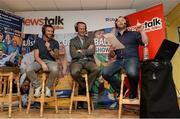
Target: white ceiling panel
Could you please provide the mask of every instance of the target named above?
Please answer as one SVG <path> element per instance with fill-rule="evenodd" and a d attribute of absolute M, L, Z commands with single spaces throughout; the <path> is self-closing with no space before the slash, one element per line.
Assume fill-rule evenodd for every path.
<path fill-rule="evenodd" d="M 179 2 L 180 5 L 180 0 L 170 0 L 172 1 L 166 0 L 161 1 L 163 2 L 165 10 L 164 8 L 164 12 L 167 13 L 173 9 Z"/>
<path fill-rule="evenodd" d="M 47 9 L 51 11 L 52 10 L 56 10 L 57 8 L 53 0 L 27 0 L 28 3 L 36 10 L 42 11 L 46 11 Z"/>
<path fill-rule="evenodd" d="M 32 8 L 31 4 L 30 6 L 27 0 L 0 0 L 1 1 L 6 5 L 9 7 L 7 8 L 14 10 L 11 12 L 16 11 L 24 11 L 33 10 L 31 9 L 35 10 Z"/>
<path fill-rule="evenodd" d="M 116 9 L 129 9 L 133 3 L 135 1 L 133 0 L 107 0 L 107 9 L 113 9 L 111 8 Z"/>
<path fill-rule="evenodd" d="M 106 9 L 106 4 L 107 6 L 106 1 L 108 0 L 81 0 L 82 8 L 84 10 L 93 10 L 102 9 L 100 10 L 105 9 Z"/>
<path fill-rule="evenodd" d="M 54 2 L 56 5 L 58 10 L 81 10 L 81 4 L 80 0 L 54 0 Z"/>
<path fill-rule="evenodd" d="M 134 4 L 133 2 L 132 8 L 139 10 L 137 11 L 144 9 L 158 4 L 161 3 L 161 0 L 135 0 Z"/>

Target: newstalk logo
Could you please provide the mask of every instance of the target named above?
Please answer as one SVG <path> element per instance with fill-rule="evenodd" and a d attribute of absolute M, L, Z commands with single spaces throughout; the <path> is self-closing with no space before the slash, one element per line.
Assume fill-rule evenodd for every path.
<path fill-rule="evenodd" d="M 63 20 L 65 20 L 60 16 L 56 16 L 52 18 L 44 17 L 46 18 L 29 18 L 25 19 L 23 23 L 24 23 L 25 26 L 41 26 L 45 24 L 49 24 L 54 25 L 52 26 L 56 29 L 64 29 L 64 24 Z"/>
<path fill-rule="evenodd" d="M 144 21 L 146 22 L 142 23 L 145 30 L 147 32 L 158 30 L 162 29 L 162 19 L 157 17 L 153 17 L 155 18 L 151 18 L 153 19 L 149 21 Z M 136 25 L 134 26 L 130 26 L 128 29 L 132 31 L 136 31 L 137 26 Z"/>

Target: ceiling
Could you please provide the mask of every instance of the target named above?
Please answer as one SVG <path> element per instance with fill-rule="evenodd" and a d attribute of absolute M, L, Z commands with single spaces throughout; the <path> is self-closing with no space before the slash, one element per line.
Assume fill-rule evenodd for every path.
<path fill-rule="evenodd" d="M 82 10 L 105 10 L 124 9 L 136 9 L 137 11 L 142 10 L 149 7 L 156 5 L 160 3 L 163 3 L 164 5 L 165 11 L 164 9 L 164 14 L 166 14 L 174 7 L 179 3 L 180 3 L 180 0 L 0 0 L 0 9 L 3 9 L 11 12 L 15 12 L 34 11 L 63 11 Z"/>

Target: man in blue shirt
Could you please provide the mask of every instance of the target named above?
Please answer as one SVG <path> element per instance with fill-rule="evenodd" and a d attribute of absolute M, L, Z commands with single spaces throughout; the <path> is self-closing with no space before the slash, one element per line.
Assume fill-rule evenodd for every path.
<path fill-rule="evenodd" d="M 109 82 L 115 91 L 119 94 L 120 90 L 120 81 L 115 79 L 115 77 L 114 75 L 122 69 L 124 69 L 126 72 L 129 80 L 130 88 L 130 93 L 129 98 L 132 99 L 136 98 L 137 94 L 137 88 L 139 76 L 139 61 L 138 46 L 141 45 L 148 43 L 148 38 L 144 30 L 142 25 L 140 25 L 137 27 L 137 31 L 129 31 L 127 30 L 128 24 L 128 20 L 124 17 L 120 16 L 115 20 L 116 32 L 115 34 L 117 39 L 123 44 L 125 48 L 121 49 L 118 49 L 112 48 L 112 51 L 114 51 L 116 56 L 116 60 L 111 64 L 107 67 L 105 67 L 102 74 L 103 78 Z"/>
<path fill-rule="evenodd" d="M 33 85 L 35 88 L 35 92 L 34 96 L 37 97 L 39 97 L 41 93 L 40 92 L 41 88 L 40 85 L 40 81 L 39 81 L 35 72 L 41 69 L 41 67 L 43 71 L 48 71 L 49 73 L 49 75 L 46 88 L 45 96 L 49 97 L 50 95 L 51 97 L 50 88 L 52 86 L 55 79 L 58 78 L 58 74 L 59 70 L 58 64 L 56 61 L 57 58 L 58 60 L 59 50 L 59 43 L 55 40 L 53 38 L 54 34 L 54 30 L 53 26 L 49 25 L 44 25 L 42 28 L 43 37 L 42 38 L 38 38 L 35 42 L 34 47 L 34 54 L 35 62 L 34 62 L 30 65 L 27 68 L 27 74 L 28 78 L 32 81 Z"/>

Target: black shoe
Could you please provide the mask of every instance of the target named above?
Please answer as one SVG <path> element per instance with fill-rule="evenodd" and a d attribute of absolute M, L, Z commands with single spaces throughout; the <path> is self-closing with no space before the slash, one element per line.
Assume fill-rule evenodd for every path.
<path fill-rule="evenodd" d="M 40 103 L 38 102 L 33 102 L 35 103 L 31 104 L 31 106 L 37 109 L 40 109 Z"/>
<path fill-rule="evenodd" d="M 77 109 L 84 109 L 84 102 L 78 102 L 77 107 Z"/>
<path fill-rule="evenodd" d="M 133 92 L 130 92 L 129 97 L 129 99 L 135 99 L 137 97 L 137 93 L 135 92 L 131 93 Z"/>
<path fill-rule="evenodd" d="M 135 99 L 136 97 L 136 95 L 130 94 L 129 97 L 129 99 Z"/>

